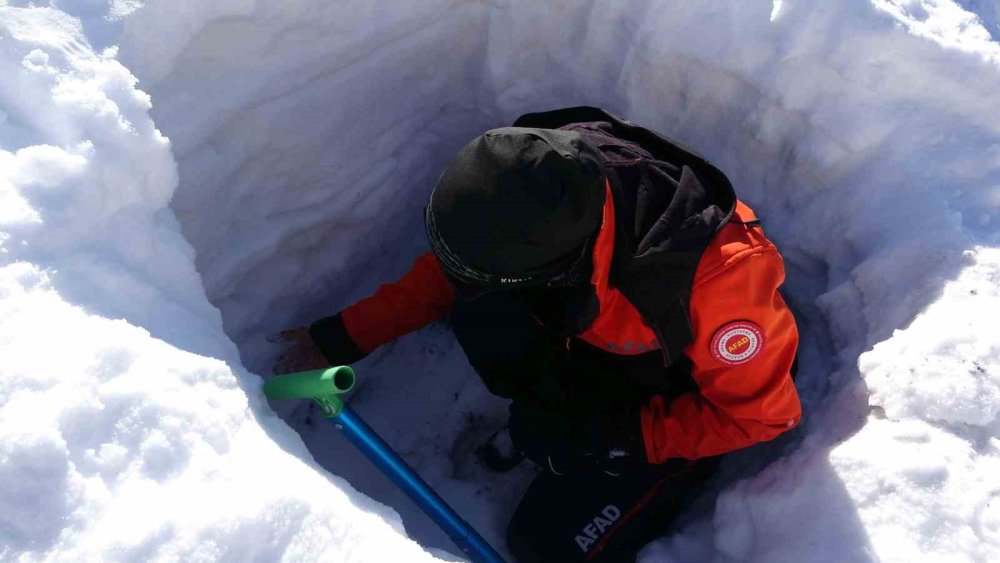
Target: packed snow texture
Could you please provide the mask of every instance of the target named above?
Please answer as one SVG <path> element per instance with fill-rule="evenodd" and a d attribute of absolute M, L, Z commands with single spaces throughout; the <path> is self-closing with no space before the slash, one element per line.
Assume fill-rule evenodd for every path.
<path fill-rule="evenodd" d="M 357 492 L 343 480 L 318 470 L 295 433 L 270 412 L 260 397 L 261 380 L 241 367 L 236 347 L 223 332 L 220 314 L 207 300 L 194 264 L 194 255 L 168 205 L 178 181 L 169 143 L 155 128 L 149 115 L 150 101 L 112 52 L 93 53 L 78 22 L 55 10 L 0 8 L 0 356 L 0 560 L 241 560 L 307 559 L 332 552 L 340 559 L 379 561 L 433 559 L 404 535 L 399 517 Z"/>
<path fill-rule="evenodd" d="M 779 441 L 732 455 L 721 475 L 671 534 L 645 548 L 641 559 L 747 561 L 1000 560 L 1000 122 L 1000 6 L 983 0 L 847 0 L 560 2 L 513 1 L 356 2 L 220 0 L 53 0 L 0 7 L 0 522 L 0 559 L 431 559 L 409 536 L 429 548 L 455 548 L 306 405 L 265 404 L 260 382 L 276 352 L 263 335 L 329 314 L 402 273 L 425 247 L 419 210 L 452 152 L 486 128 L 506 125 L 520 113 L 580 104 L 601 106 L 698 148 L 727 172 L 742 199 L 754 207 L 787 260 L 787 298 L 798 314 L 803 341 L 798 382 L 807 412 L 801 427 Z M 498 478 L 476 465 L 472 449 L 502 421 L 506 406 L 479 385 L 445 325 L 436 325 L 384 349 L 358 365 L 360 382 L 351 404 L 500 549 L 506 519 L 533 472 L 526 466 Z M 302 440 L 273 414 L 271 406 L 297 428 Z"/>

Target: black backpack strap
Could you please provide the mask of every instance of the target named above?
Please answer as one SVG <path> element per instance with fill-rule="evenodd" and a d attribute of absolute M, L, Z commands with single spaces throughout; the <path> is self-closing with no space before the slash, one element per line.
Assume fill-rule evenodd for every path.
<path fill-rule="evenodd" d="M 718 231 L 732 218 L 736 205 L 735 193 L 727 177 L 705 158 L 682 144 L 595 107 L 581 106 L 523 115 L 513 123 L 516 127 L 565 128 L 579 131 L 599 146 L 606 159 L 604 164 L 612 191 L 616 212 L 615 248 L 611 280 L 638 310 L 656 334 L 668 365 L 680 357 L 683 350 L 694 338 L 689 312 L 694 273 L 705 249 Z M 627 160 L 621 157 L 636 151 L 672 168 L 675 180 L 691 205 L 702 203 L 707 207 L 696 223 L 685 222 L 683 235 L 674 237 L 668 229 L 680 227 L 679 223 L 648 220 L 669 211 L 650 189 L 648 170 L 634 164 L 646 162 L 645 158 Z M 645 224 L 637 225 L 637 218 L 645 214 Z"/>

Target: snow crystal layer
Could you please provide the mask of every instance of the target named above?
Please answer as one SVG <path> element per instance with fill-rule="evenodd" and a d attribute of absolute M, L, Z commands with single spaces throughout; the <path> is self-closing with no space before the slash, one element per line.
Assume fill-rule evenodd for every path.
<path fill-rule="evenodd" d="M 168 141 L 156 130 L 148 114 L 150 98 L 135 88 L 136 80 L 111 52 L 94 53 L 78 21 L 55 9 L 0 8 L 0 359 L 0 560 L 244 560 L 305 559 L 336 552 L 336 558 L 373 561 L 433 559 L 403 535 L 397 515 L 359 495 L 343 481 L 317 472 L 300 440 L 261 403 L 259 380 L 242 369 L 234 346 L 222 331 L 220 315 L 208 302 L 193 263 L 194 254 L 167 205 L 178 180 Z"/>
<path fill-rule="evenodd" d="M 485 129 L 507 124 L 520 113 L 580 104 L 598 105 L 684 141 L 718 163 L 786 256 L 788 299 L 798 313 L 803 336 L 798 382 L 807 411 L 794 436 L 732 456 L 711 491 L 682 521 L 679 532 L 651 544 L 642 555 L 649 560 L 843 561 L 941 559 L 978 561 L 1000 559 L 1000 421 L 1000 256 L 1000 32 L 996 2 L 937 0 L 787 0 L 763 2 L 570 1 L 288 2 L 164 0 L 102 3 L 52 1 L 63 10 L 0 8 L 0 230 L 3 318 L 0 411 L 0 556 L 272 558 L 335 551 L 359 558 L 419 558 L 392 514 L 356 494 L 344 481 L 316 473 L 303 446 L 259 402 L 259 380 L 240 366 L 265 374 L 273 354 L 262 335 L 333 312 L 405 270 L 424 244 L 419 213 L 438 174 L 454 150 Z M 500 548 L 507 516 L 532 473 L 527 469 L 491 477 L 475 464 L 473 448 L 503 421 L 504 405 L 484 393 L 445 327 L 431 327 L 364 361 L 354 405 L 452 504 Z M 287 413 L 322 466 L 402 513 L 407 533 L 425 545 L 451 549 L 448 541 L 318 418 L 302 405 Z M 166 504 L 160 515 L 138 516 L 148 503 Z M 352 502 L 377 513 L 362 517 Z"/>

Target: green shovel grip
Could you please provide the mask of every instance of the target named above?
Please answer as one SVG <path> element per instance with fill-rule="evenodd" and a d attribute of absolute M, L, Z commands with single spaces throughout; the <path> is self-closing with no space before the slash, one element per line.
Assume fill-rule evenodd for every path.
<path fill-rule="evenodd" d="M 343 409 L 343 400 L 339 397 L 353 388 L 356 379 L 354 371 L 348 366 L 338 366 L 334 367 L 300 372 L 277 376 L 270 379 L 264 384 L 264 393 L 267 398 L 273 400 L 306 398 L 315 400 L 323 409 L 326 416 L 331 417 L 338 416 Z"/>

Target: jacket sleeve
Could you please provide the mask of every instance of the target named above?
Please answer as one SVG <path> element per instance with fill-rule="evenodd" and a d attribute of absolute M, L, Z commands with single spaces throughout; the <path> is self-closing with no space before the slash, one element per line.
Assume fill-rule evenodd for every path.
<path fill-rule="evenodd" d="M 801 416 L 800 402 L 790 374 L 798 344 L 798 335 L 793 316 L 777 290 L 784 279 L 783 263 L 776 249 L 771 244 L 746 250 L 746 254 L 707 279 L 696 282 L 691 299 L 691 320 L 695 335 L 685 352 L 692 362 L 692 376 L 700 392 L 681 395 L 669 403 L 661 396 L 654 397 L 642 410 L 641 417 L 647 456 L 652 464 L 674 457 L 693 459 L 717 455 L 772 439 L 797 425 Z M 756 339 L 759 348 L 744 358 Z M 743 329 L 749 338 L 745 342 L 738 329 Z"/>
<path fill-rule="evenodd" d="M 337 355 L 344 364 L 365 356 L 379 346 L 425 326 L 445 316 L 450 312 L 454 299 L 454 293 L 437 259 L 431 251 L 417 258 L 411 270 L 396 282 L 381 285 L 374 294 L 355 303 L 334 316 L 313 323 L 310 328 L 310 334 L 327 357 Z"/>

